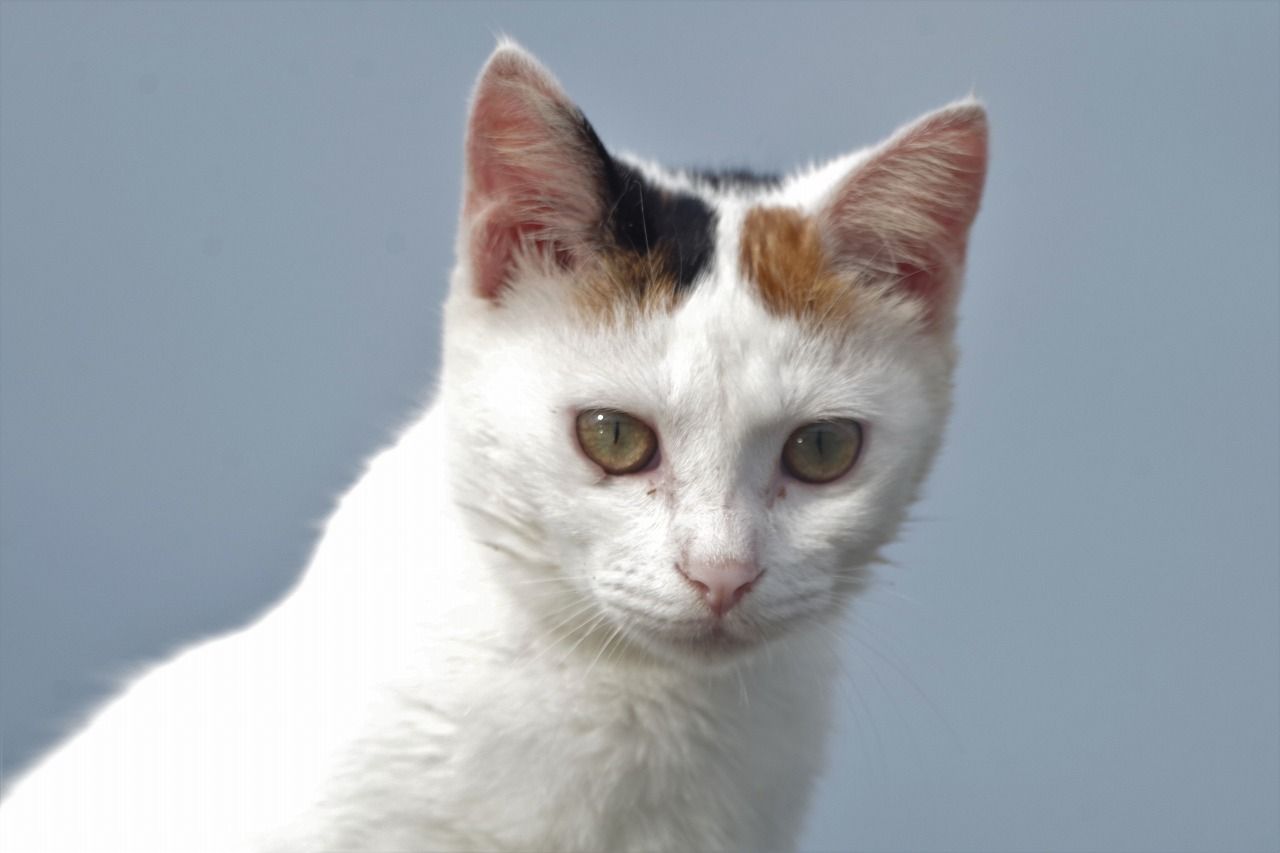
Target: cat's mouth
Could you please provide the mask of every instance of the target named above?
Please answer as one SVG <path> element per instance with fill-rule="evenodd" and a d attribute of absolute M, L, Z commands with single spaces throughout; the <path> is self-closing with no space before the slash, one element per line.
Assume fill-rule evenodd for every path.
<path fill-rule="evenodd" d="M 709 662 L 728 659 L 757 648 L 765 639 L 762 632 L 734 613 L 723 617 L 709 613 L 705 615 L 674 617 L 659 616 L 629 604 L 609 601 L 605 606 L 615 624 L 633 643 L 661 657 L 686 662 L 692 659 Z"/>

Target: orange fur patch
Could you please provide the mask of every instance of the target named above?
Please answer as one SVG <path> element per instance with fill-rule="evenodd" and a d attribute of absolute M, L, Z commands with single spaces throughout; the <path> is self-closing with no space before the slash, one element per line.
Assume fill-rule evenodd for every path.
<path fill-rule="evenodd" d="M 755 284 L 767 309 L 777 315 L 787 315 L 823 325 L 846 325 L 859 312 L 866 293 L 847 277 L 839 275 L 833 268 L 824 247 L 817 222 L 797 210 L 779 207 L 755 207 L 748 211 L 741 228 L 740 262 L 743 275 Z"/>
<path fill-rule="evenodd" d="M 596 320 L 624 319 L 653 313 L 673 311 L 680 301 L 681 291 L 660 248 L 646 255 L 624 250 L 616 250 L 605 252 L 578 275 L 576 294 L 578 304 L 589 317 Z"/>

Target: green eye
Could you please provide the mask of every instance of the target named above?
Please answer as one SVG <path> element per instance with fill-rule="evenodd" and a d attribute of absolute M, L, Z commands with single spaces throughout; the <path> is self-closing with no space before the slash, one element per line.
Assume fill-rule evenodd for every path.
<path fill-rule="evenodd" d="M 858 422 L 843 420 L 816 422 L 800 427 L 789 436 L 783 448 L 782 461 L 784 469 L 790 474 L 800 480 L 811 483 L 827 483 L 840 477 L 851 469 L 859 454 L 862 442 L 862 431 Z"/>
<path fill-rule="evenodd" d="M 646 467 L 653 458 L 657 449 L 657 438 L 652 429 L 638 419 L 620 411 L 604 409 L 595 409 L 582 412 L 577 417 L 576 426 L 579 443 L 584 452 L 608 474 L 617 475 L 633 473 Z"/>

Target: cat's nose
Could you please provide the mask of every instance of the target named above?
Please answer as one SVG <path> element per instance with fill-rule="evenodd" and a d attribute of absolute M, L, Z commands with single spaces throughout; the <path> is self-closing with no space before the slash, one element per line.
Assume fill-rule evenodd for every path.
<path fill-rule="evenodd" d="M 747 594 L 763 572 L 754 561 L 736 560 L 710 560 L 693 562 L 687 566 L 677 565 L 677 569 L 697 590 L 717 617 L 723 617 Z"/>

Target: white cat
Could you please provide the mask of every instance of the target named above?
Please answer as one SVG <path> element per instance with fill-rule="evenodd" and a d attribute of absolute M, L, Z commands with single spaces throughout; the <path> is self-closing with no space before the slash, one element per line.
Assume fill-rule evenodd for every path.
<path fill-rule="evenodd" d="M 0 811 L 0 849 L 89 851 L 792 850 L 821 765 L 836 661 L 831 630 L 910 504 L 939 444 L 949 406 L 954 306 L 987 161 L 985 112 L 969 100 L 928 115 L 877 146 L 788 179 L 678 172 L 610 155 L 550 74 L 514 44 L 502 43 L 486 65 L 474 95 L 466 145 L 466 189 L 446 323 L 440 400 L 371 464 L 329 521 L 309 569 L 288 597 L 249 628 L 187 649 L 144 675 L 12 787 Z"/>

